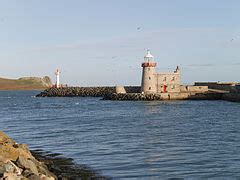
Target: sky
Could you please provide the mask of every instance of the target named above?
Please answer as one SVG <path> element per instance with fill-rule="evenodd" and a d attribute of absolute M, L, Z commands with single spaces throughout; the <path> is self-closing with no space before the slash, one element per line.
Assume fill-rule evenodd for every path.
<path fill-rule="evenodd" d="M 85 86 L 112 85 L 141 85 L 141 65 L 146 49 L 150 49 L 157 63 L 157 72 L 163 72 L 174 71 L 177 65 L 180 66 L 183 84 L 192 84 L 196 81 L 216 81 L 231 82 L 240 80 L 239 70 L 240 66 L 240 25 L 239 21 L 240 13 L 240 0 L 234 0 L 146 0 L 59 0 L 0 0 L 0 77 L 15 78 L 30 76 L 50 76 L 54 83 L 54 72 L 58 67 L 61 71 L 61 83 L 70 85 Z"/>

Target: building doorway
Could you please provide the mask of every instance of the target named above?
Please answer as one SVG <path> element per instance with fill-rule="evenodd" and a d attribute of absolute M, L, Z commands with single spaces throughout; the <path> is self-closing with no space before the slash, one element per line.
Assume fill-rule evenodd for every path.
<path fill-rule="evenodd" d="M 163 90 L 164 93 L 168 92 L 167 91 L 167 85 L 164 85 Z"/>

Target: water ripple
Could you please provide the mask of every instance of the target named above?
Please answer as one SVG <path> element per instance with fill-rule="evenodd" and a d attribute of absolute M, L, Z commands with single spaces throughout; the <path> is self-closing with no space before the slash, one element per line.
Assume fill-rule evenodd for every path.
<path fill-rule="evenodd" d="M 188 101 L 154 102 L 134 102 L 100 101 L 100 98 L 35 98 L 36 91 L 0 91 L 0 97 L 1 101 L 0 106 L 0 128 L 19 142 L 29 144 L 32 149 L 42 149 L 56 153 L 62 153 L 66 156 L 73 158 L 78 164 L 85 164 L 101 171 L 105 175 L 116 178 L 127 179 L 166 179 L 170 178 L 205 179 L 238 179 L 240 176 L 240 131 L 240 118 L 239 103 L 235 103 L 222 101 Z"/>

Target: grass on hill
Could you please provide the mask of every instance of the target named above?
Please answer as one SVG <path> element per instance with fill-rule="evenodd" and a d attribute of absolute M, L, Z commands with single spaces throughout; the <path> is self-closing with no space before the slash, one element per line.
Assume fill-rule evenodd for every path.
<path fill-rule="evenodd" d="M 51 86 L 51 82 L 49 77 L 40 78 L 30 77 L 32 78 L 28 78 L 10 79 L 0 78 L 0 90 L 42 90 L 47 88 Z"/>

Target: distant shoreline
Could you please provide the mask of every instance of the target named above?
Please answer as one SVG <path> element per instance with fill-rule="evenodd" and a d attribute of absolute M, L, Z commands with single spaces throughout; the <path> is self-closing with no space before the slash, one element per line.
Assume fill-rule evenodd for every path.
<path fill-rule="evenodd" d="M 43 77 L 24 77 L 17 79 L 12 79 L 0 78 L 0 90 L 43 90 L 48 88 L 52 86 L 52 84 L 50 78 L 47 76 Z"/>

